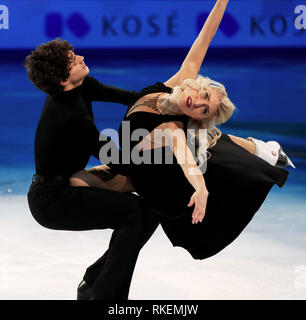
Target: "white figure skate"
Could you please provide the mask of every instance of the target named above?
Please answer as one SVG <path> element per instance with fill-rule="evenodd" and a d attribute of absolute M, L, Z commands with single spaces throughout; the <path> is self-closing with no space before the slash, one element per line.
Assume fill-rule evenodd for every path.
<path fill-rule="evenodd" d="M 294 164 L 292 162 L 282 149 L 278 142 L 274 141 L 271 141 L 265 142 L 261 140 L 256 139 L 252 137 L 248 137 L 247 140 L 255 142 L 254 143 L 256 148 L 255 153 L 257 156 L 271 164 L 271 165 L 283 168 L 289 165 L 294 168 L 295 168 Z"/>

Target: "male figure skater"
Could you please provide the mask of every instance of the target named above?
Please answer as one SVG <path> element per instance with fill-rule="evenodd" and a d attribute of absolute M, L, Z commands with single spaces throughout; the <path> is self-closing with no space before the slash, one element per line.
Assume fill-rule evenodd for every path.
<path fill-rule="evenodd" d="M 36 173 L 33 177 L 33 181 L 28 193 L 28 202 L 32 214 L 38 223 L 47 228 L 59 230 L 69 230 L 114 229 L 110 242 L 108 250 L 98 261 L 88 268 L 78 288 L 78 299 L 107 300 L 117 299 L 122 300 L 127 300 L 133 272 L 140 248 L 150 237 L 155 230 L 158 224 L 151 212 L 147 210 L 136 195 L 97 188 L 83 186 L 77 187 L 69 186 L 69 179 L 74 173 L 84 169 L 91 155 L 99 159 L 99 152 L 104 142 L 99 141 L 99 132 L 94 123 L 91 101 L 104 101 L 120 103 L 126 105 L 135 100 L 135 92 L 104 85 L 92 77 L 88 76 L 89 70 L 84 61 L 84 57 L 75 54 L 72 46 L 66 41 L 57 39 L 38 46 L 25 60 L 25 65 L 30 79 L 39 89 L 48 94 L 36 131 L 35 142 L 35 159 Z"/>

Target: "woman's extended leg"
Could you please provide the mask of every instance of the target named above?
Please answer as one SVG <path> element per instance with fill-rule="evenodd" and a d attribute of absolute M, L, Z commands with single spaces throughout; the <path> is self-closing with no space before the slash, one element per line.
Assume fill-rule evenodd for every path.
<path fill-rule="evenodd" d="M 70 185 L 76 187 L 85 186 L 90 187 L 94 187 L 121 192 L 134 192 L 135 189 L 129 177 L 123 176 L 119 174 L 114 173 L 110 168 L 105 165 L 100 165 L 102 166 L 98 166 L 88 169 L 90 170 L 85 170 L 77 172 L 70 177 Z"/>
<path fill-rule="evenodd" d="M 256 149 L 255 145 L 252 141 L 242 138 L 228 134 L 228 135 L 233 142 L 239 145 L 251 153 L 254 154 Z"/>
<path fill-rule="evenodd" d="M 274 166 L 282 167 L 283 168 L 289 165 L 295 168 L 294 164 L 292 162 L 286 154 L 282 149 L 278 142 L 274 141 L 270 141 L 266 142 L 250 137 L 246 139 L 234 136 L 228 134 L 228 135 L 232 141 L 245 149 L 251 153 L 254 154 L 269 163 Z"/>

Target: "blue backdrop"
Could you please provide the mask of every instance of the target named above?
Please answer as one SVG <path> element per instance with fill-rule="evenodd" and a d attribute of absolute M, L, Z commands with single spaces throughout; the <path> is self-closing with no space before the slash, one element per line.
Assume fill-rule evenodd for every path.
<path fill-rule="evenodd" d="M 34 168 L 34 137 L 36 127 L 44 101 L 45 95 L 34 87 L 27 78 L 23 65 L 24 57 L 39 44 L 57 37 L 69 40 L 75 47 L 77 53 L 83 54 L 93 76 L 105 83 L 136 91 L 156 81 L 164 81 L 176 72 L 186 53 L 215 1 L 180 1 L 41 1 L 0 1 L 0 105 L 1 110 L 0 125 L 0 195 L 9 192 L 26 193 Z M 299 168 L 291 175 L 295 182 L 305 185 L 305 171 L 299 171 L 306 167 L 306 91 L 305 30 L 296 28 L 296 22 L 306 23 L 295 10 L 302 2 L 273 0 L 255 1 L 230 1 L 224 18 L 205 59 L 201 73 L 223 83 L 238 111 L 221 130 L 244 137 L 253 136 L 266 140 L 276 140 L 280 142 Z M 95 118 L 98 128 L 117 128 L 126 110 L 123 106 L 107 103 L 94 103 Z M 98 164 L 93 159 L 89 165 Z"/>
<path fill-rule="evenodd" d="M 190 46 L 214 4 L 212 0 L 200 1 L 177 0 L 169 1 L 132 1 L 100 0 L 74 1 L 12 0 L 8 1 L 2 0 L 0 4 L 6 6 L 1 15 L 2 19 L 2 31 L 0 28 L 0 48 L 31 48 L 43 41 L 47 41 L 56 37 L 62 37 L 74 43 L 75 47 L 98 48 L 149 47 L 179 47 Z M 303 3 L 299 0 L 231 0 L 217 34 L 212 44 L 213 47 L 231 47 L 235 46 L 264 47 L 282 46 L 287 47 L 306 47 L 306 35 L 300 24 L 306 28 L 306 20 L 301 18 L 306 15 L 306 7 L 296 8 Z"/>

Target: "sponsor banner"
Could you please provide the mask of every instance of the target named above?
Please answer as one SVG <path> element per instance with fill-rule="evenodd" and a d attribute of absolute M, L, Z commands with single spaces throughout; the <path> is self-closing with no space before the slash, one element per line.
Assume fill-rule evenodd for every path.
<path fill-rule="evenodd" d="M 75 47 L 84 48 L 120 48 L 124 47 L 135 48 L 139 47 L 143 48 L 150 47 L 160 48 L 167 47 L 183 47 L 190 46 L 200 30 L 215 2 L 215 1 L 92 1 L 21 1 L 16 0 L 4 1 L 0 0 L 0 48 L 30 48 L 57 37 L 69 40 Z M 278 0 L 272 1 L 263 0 L 253 1 L 230 1 L 218 31 L 211 44 L 212 47 L 306 47 L 306 0 Z"/>

